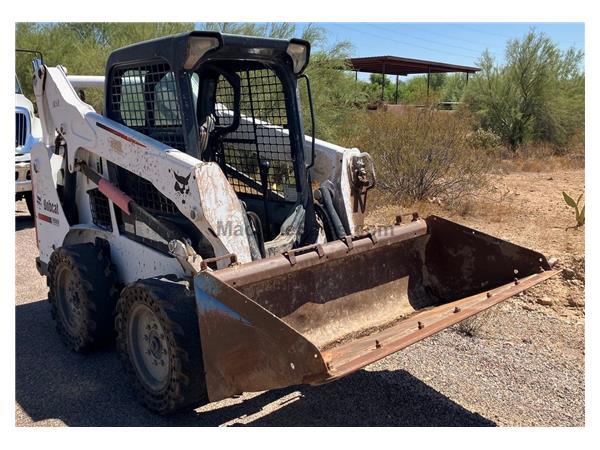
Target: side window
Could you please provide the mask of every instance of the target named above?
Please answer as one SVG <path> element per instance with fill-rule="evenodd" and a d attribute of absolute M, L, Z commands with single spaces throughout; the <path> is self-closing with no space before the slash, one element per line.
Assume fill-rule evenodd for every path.
<path fill-rule="evenodd" d="M 131 69 L 123 72 L 119 78 L 120 84 L 120 95 L 113 99 L 113 110 L 118 111 L 123 123 L 130 127 L 146 127 L 146 111 L 144 95 L 145 71 L 143 72 L 138 69 Z M 115 84 L 112 88 L 115 89 Z"/>
<path fill-rule="evenodd" d="M 159 82 L 154 85 L 154 104 L 155 122 L 157 126 L 181 126 L 181 118 L 179 110 L 179 106 L 175 81 L 173 73 L 169 72 L 163 76 Z"/>
<path fill-rule="evenodd" d="M 174 148 L 185 151 L 185 142 L 183 134 L 183 126 L 175 77 L 168 64 L 162 63 L 158 63 L 132 67 L 118 68 L 113 71 L 111 82 L 111 119 L 115 120 Z"/>

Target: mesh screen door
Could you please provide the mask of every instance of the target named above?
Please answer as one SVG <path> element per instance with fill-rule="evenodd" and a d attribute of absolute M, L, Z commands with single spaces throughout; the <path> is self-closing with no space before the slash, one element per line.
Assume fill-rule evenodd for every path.
<path fill-rule="evenodd" d="M 112 75 L 110 97 L 113 119 L 131 128 L 155 139 L 173 148 L 185 151 L 182 118 L 174 74 L 165 62 L 115 69 Z M 119 170 L 122 175 L 119 180 L 120 187 L 140 205 L 152 212 L 172 215 L 178 212 L 175 204 L 160 192 L 148 181 L 120 167 Z"/>
<path fill-rule="evenodd" d="M 261 183 L 260 168 L 261 163 L 269 162 L 269 169 L 267 179 L 270 200 L 295 202 L 297 197 L 294 165 L 288 130 L 287 111 L 282 83 L 271 69 L 243 70 L 237 73 L 240 79 L 240 123 L 237 129 L 222 137 L 221 162 L 231 184 L 238 193 L 261 195 L 264 188 Z M 234 91 L 229 82 L 222 76 L 218 79 L 214 112 L 218 124 L 224 126 L 230 125 L 233 121 Z"/>
<path fill-rule="evenodd" d="M 111 103 L 114 119 L 173 148 L 185 151 L 182 120 L 176 84 L 174 75 L 166 62 L 132 67 L 116 69 L 113 74 L 111 85 Z"/>

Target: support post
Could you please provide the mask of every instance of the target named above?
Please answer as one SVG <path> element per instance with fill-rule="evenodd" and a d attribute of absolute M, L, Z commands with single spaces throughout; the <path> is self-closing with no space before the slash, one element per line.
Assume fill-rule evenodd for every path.
<path fill-rule="evenodd" d="M 381 96 L 381 100 L 384 101 L 384 97 L 385 79 L 385 63 L 383 64 L 382 77 L 382 83 Z"/>
<path fill-rule="evenodd" d="M 430 91 L 430 82 L 431 68 L 432 67 L 428 66 L 427 81 L 427 102 L 429 105 Z"/>
<path fill-rule="evenodd" d="M 398 104 L 398 95 L 399 81 L 399 77 L 400 76 L 396 75 L 396 80 L 395 97 L 395 104 Z"/>
<path fill-rule="evenodd" d="M 358 80 L 358 70 L 355 70 L 355 82 L 359 81 Z"/>

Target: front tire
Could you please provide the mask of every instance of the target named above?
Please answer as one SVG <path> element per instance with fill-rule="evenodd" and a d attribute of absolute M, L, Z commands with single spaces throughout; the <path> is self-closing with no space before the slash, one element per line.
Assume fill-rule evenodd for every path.
<path fill-rule="evenodd" d="M 115 305 L 118 295 L 116 273 L 110 261 L 108 245 L 99 242 L 95 244 L 89 243 L 62 247 L 53 253 L 48 266 L 49 299 L 52 316 L 56 322 L 56 328 L 66 346 L 76 352 L 86 352 L 102 346 L 110 342 L 114 336 L 113 322 Z"/>
<path fill-rule="evenodd" d="M 160 414 L 169 414 L 177 411 L 194 409 L 208 402 L 194 294 L 187 287 L 187 282 L 155 278 L 138 281 L 124 289 L 118 302 L 115 323 L 117 334 L 117 347 L 124 367 L 140 402 L 151 411 Z"/>

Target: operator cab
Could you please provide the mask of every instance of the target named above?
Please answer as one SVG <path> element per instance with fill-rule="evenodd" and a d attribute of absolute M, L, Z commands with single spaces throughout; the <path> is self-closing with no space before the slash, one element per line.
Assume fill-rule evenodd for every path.
<path fill-rule="evenodd" d="M 304 155 L 304 137 L 297 88 L 297 82 L 308 62 L 310 47 L 307 41 L 260 38 L 205 32 L 191 32 L 148 41 L 117 50 L 109 57 L 106 80 L 106 114 L 110 118 L 203 161 L 218 163 L 245 209 L 262 258 L 291 248 L 316 242 L 317 228 L 307 162 Z M 148 182 L 120 168 L 115 168 L 119 185 L 142 206 L 150 210 L 162 220 L 170 221 L 190 230 L 174 206 Z"/>

